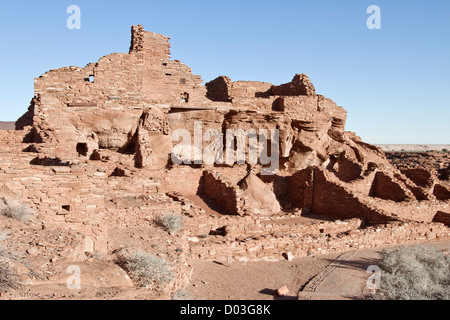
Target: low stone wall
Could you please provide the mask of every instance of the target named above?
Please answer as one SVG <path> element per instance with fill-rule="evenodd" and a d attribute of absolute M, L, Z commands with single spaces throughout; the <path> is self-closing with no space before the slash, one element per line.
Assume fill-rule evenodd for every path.
<path fill-rule="evenodd" d="M 186 222 L 191 236 L 199 237 L 207 235 L 213 230 L 224 229 L 226 239 L 242 239 L 262 236 L 267 235 L 271 236 L 275 234 L 279 235 L 286 234 L 303 234 L 308 235 L 325 233 L 325 234 L 341 232 L 358 229 L 364 222 L 360 219 L 354 219 L 343 221 L 320 221 L 307 223 L 298 221 L 299 217 L 290 217 L 292 218 L 279 217 L 266 219 L 250 216 L 239 217 L 231 216 L 226 217 L 221 217 L 213 219 L 206 219 L 200 223 L 198 219 Z"/>
<path fill-rule="evenodd" d="M 284 259 L 283 255 L 289 252 L 296 258 L 315 255 L 343 252 L 350 250 L 362 249 L 428 241 L 450 239 L 450 230 L 442 224 L 435 224 L 395 222 L 384 227 L 370 227 L 366 229 L 358 229 L 330 235 L 325 233 L 307 235 L 302 233 L 287 235 L 280 235 L 268 236 L 242 241 L 224 240 L 220 241 L 195 243 L 191 245 L 191 253 L 193 258 L 227 262 L 231 260 L 240 261 L 275 261 Z"/>

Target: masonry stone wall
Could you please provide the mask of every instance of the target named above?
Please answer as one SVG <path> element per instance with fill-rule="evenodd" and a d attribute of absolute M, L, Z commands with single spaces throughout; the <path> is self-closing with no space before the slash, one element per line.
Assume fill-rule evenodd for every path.
<path fill-rule="evenodd" d="M 303 233 L 293 234 L 282 234 L 238 241 L 232 240 L 217 241 L 206 243 L 201 242 L 191 245 L 191 253 L 194 258 L 226 262 L 233 261 L 276 261 L 285 259 L 284 255 L 290 252 L 295 257 L 302 257 L 340 252 L 345 252 L 350 250 L 363 249 L 385 246 L 449 239 L 450 235 L 447 227 L 442 224 L 434 224 L 430 225 L 418 223 L 393 223 L 383 227 L 371 227 L 364 229 L 355 229 L 333 234 L 307 234 Z"/>
<path fill-rule="evenodd" d="M 298 208 L 307 208 L 311 209 L 313 204 L 313 200 L 314 192 L 313 194 L 314 186 L 314 168 L 309 168 L 300 171 L 294 174 L 289 180 L 289 194 L 291 199 L 294 206 Z"/>
<path fill-rule="evenodd" d="M 355 217 L 363 218 L 372 223 L 386 223 L 391 220 L 391 218 L 382 214 L 374 208 L 368 206 L 361 202 L 356 195 L 343 187 L 329 181 L 328 181 L 322 170 L 315 170 L 314 177 L 313 198 L 312 211 L 317 214 L 328 216 L 333 216 L 342 219 L 357 218 Z"/>
<path fill-rule="evenodd" d="M 161 214 L 180 213 L 180 205 L 161 193 L 162 189 L 161 176 L 150 170 L 139 175 L 123 176 L 112 176 L 113 171 L 112 166 L 100 161 L 93 161 L 91 165 L 81 163 L 77 164 L 51 165 L 35 165 L 31 164 L 35 158 L 44 155 L 34 152 L 22 152 L 28 145 L 22 143 L 23 136 L 13 132 L 0 132 L 0 141 L 3 147 L 0 151 L 0 183 L 8 188 L 13 192 L 25 203 L 31 206 L 38 215 L 36 219 L 46 228 L 66 228 L 79 232 L 93 242 L 93 251 L 106 254 L 110 248 L 108 248 L 108 226 L 115 222 L 115 225 L 121 225 L 121 220 L 128 226 L 133 220 L 138 223 L 143 212 L 151 219 Z M 121 207 L 122 202 L 127 204 Z"/>
<path fill-rule="evenodd" d="M 413 198 L 408 194 L 408 190 L 397 183 L 391 178 L 382 172 L 378 172 L 376 175 L 373 183 L 373 187 L 371 192 L 371 196 L 387 200 L 391 200 L 397 202 L 405 201 L 405 200 Z"/>
<path fill-rule="evenodd" d="M 275 235 L 292 234 L 297 234 L 314 235 L 344 232 L 360 228 L 363 224 L 362 219 L 354 219 L 343 221 L 322 221 L 305 223 L 304 221 L 298 220 L 300 217 L 289 218 L 281 216 L 278 217 L 264 218 L 249 216 L 242 217 L 230 216 L 227 216 L 216 219 L 207 219 L 201 224 L 195 223 L 189 224 L 189 230 L 192 236 L 201 237 L 208 234 L 213 230 L 224 229 L 223 239 L 232 239 L 239 240 L 250 239 L 256 237 L 271 237 Z"/>
<path fill-rule="evenodd" d="M 213 171 L 205 171 L 204 176 L 204 192 L 206 196 L 215 201 L 225 210 L 230 214 L 240 215 L 244 215 L 244 202 L 242 190 L 236 185 L 234 185 L 228 181 L 218 173 Z"/>
<path fill-rule="evenodd" d="M 166 171 L 164 175 L 162 188 L 167 192 L 176 192 L 180 193 L 184 195 L 194 195 L 204 193 L 204 182 L 203 171 L 205 170 L 192 168 L 185 166 L 181 167 L 177 167 Z"/>

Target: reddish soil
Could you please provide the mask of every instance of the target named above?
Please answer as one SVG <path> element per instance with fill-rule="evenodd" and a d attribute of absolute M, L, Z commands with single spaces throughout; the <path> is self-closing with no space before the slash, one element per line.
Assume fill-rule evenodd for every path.
<path fill-rule="evenodd" d="M 352 251 L 342 254 L 334 254 L 296 259 L 291 262 L 285 261 L 273 262 L 234 263 L 229 266 L 223 265 L 217 263 L 198 260 L 193 262 L 194 272 L 192 280 L 188 289 L 193 299 L 220 300 L 293 300 L 301 299 L 312 300 L 358 300 L 367 299 L 370 293 L 366 286 L 368 277 L 367 268 L 372 265 L 377 265 L 382 248 L 369 249 Z M 434 246 L 446 252 L 450 251 L 450 241 L 431 242 L 419 244 L 425 246 Z M 290 292 L 284 297 L 276 296 L 276 290 L 286 285 Z M 315 289 L 308 292 L 300 292 L 300 290 L 309 290 L 311 286 Z"/>
<path fill-rule="evenodd" d="M 220 300 L 272 300 L 276 299 L 291 300 L 297 300 L 297 295 L 301 287 L 305 285 L 308 281 L 323 270 L 341 254 L 333 254 L 316 257 L 311 257 L 296 259 L 291 262 L 286 261 L 272 262 L 265 262 L 233 263 L 229 266 L 213 262 L 200 260 L 192 261 L 192 265 L 194 269 L 193 277 L 188 289 L 193 299 Z M 288 295 L 282 298 L 278 297 L 274 292 L 283 286 L 287 286 L 290 291 Z"/>

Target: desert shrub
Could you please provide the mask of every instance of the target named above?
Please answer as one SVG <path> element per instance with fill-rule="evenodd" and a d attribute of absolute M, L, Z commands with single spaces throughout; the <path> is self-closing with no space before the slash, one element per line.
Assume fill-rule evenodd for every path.
<path fill-rule="evenodd" d="M 380 265 L 381 273 L 381 289 L 380 293 L 376 295 L 376 299 L 399 300 L 446 300 L 450 299 L 450 257 L 446 256 L 442 251 L 432 247 L 416 246 L 414 247 L 402 247 L 389 251 L 383 251 Z"/>
<path fill-rule="evenodd" d="M 7 292 L 11 289 L 19 289 L 20 287 L 20 283 L 17 275 L 12 269 L 8 263 L 0 261 L 0 294 L 3 293 Z"/>
<path fill-rule="evenodd" d="M 179 290 L 171 294 L 171 299 L 173 300 L 177 300 L 181 301 L 186 300 L 192 300 L 191 296 L 188 290 Z"/>
<path fill-rule="evenodd" d="M 128 273 L 135 283 L 142 287 L 147 287 L 153 289 L 160 289 L 162 285 L 174 279 L 174 276 L 170 269 L 169 264 L 164 259 L 154 255 L 150 255 L 139 250 L 132 254 L 126 257 L 122 257 L 119 259 L 119 263 Z"/>
<path fill-rule="evenodd" d="M 155 220 L 156 224 L 162 227 L 168 231 L 171 232 L 177 232 L 181 230 L 184 226 L 184 221 L 182 216 L 174 214 L 174 215 L 169 214 L 165 214 Z"/>
<path fill-rule="evenodd" d="M 32 215 L 34 214 L 32 209 L 27 205 L 19 201 L 12 199 L 8 199 L 2 198 L 0 201 L 2 202 L 0 205 L 0 214 L 6 217 L 14 219 L 20 221 L 24 223 L 29 223 Z"/>

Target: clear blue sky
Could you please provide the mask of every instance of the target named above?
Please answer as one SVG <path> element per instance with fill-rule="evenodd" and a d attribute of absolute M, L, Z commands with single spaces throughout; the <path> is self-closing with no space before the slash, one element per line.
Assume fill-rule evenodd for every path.
<path fill-rule="evenodd" d="M 180 60 L 192 68 L 194 73 L 201 75 L 205 82 L 226 74 L 233 80 L 256 80 L 279 84 L 289 82 L 296 73 L 307 73 L 315 85 L 317 92 L 331 98 L 349 112 L 347 130 L 354 131 L 366 141 L 372 143 L 428 143 L 445 144 L 450 142 L 450 1 L 446 0 L 315 0 L 269 1 L 261 0 L 195 1 L 153 1 L 149 0 L 103 1 L 60 0 L 40 1 L 7 0 L 0 3 L 0 71 L 0 120 L 13 121 L 25 112 L 33 95 L 33 79 L 51 69 L 74 65 L 83 67 L 90 62 L 96 62 L 101 56 L 114 52 L 128 52 L 130 41 L 130 26 L 141 23 L 147 30 L 163 34 L 172 38 L 172 58 Z M 66 27 L 67 7 L 73 4 L 81 7 L 81 30 L 70 30 Z M 366 26 L 368 6 L 374 4 L 381 8 L 381 30 L 369 30 Z"/>

